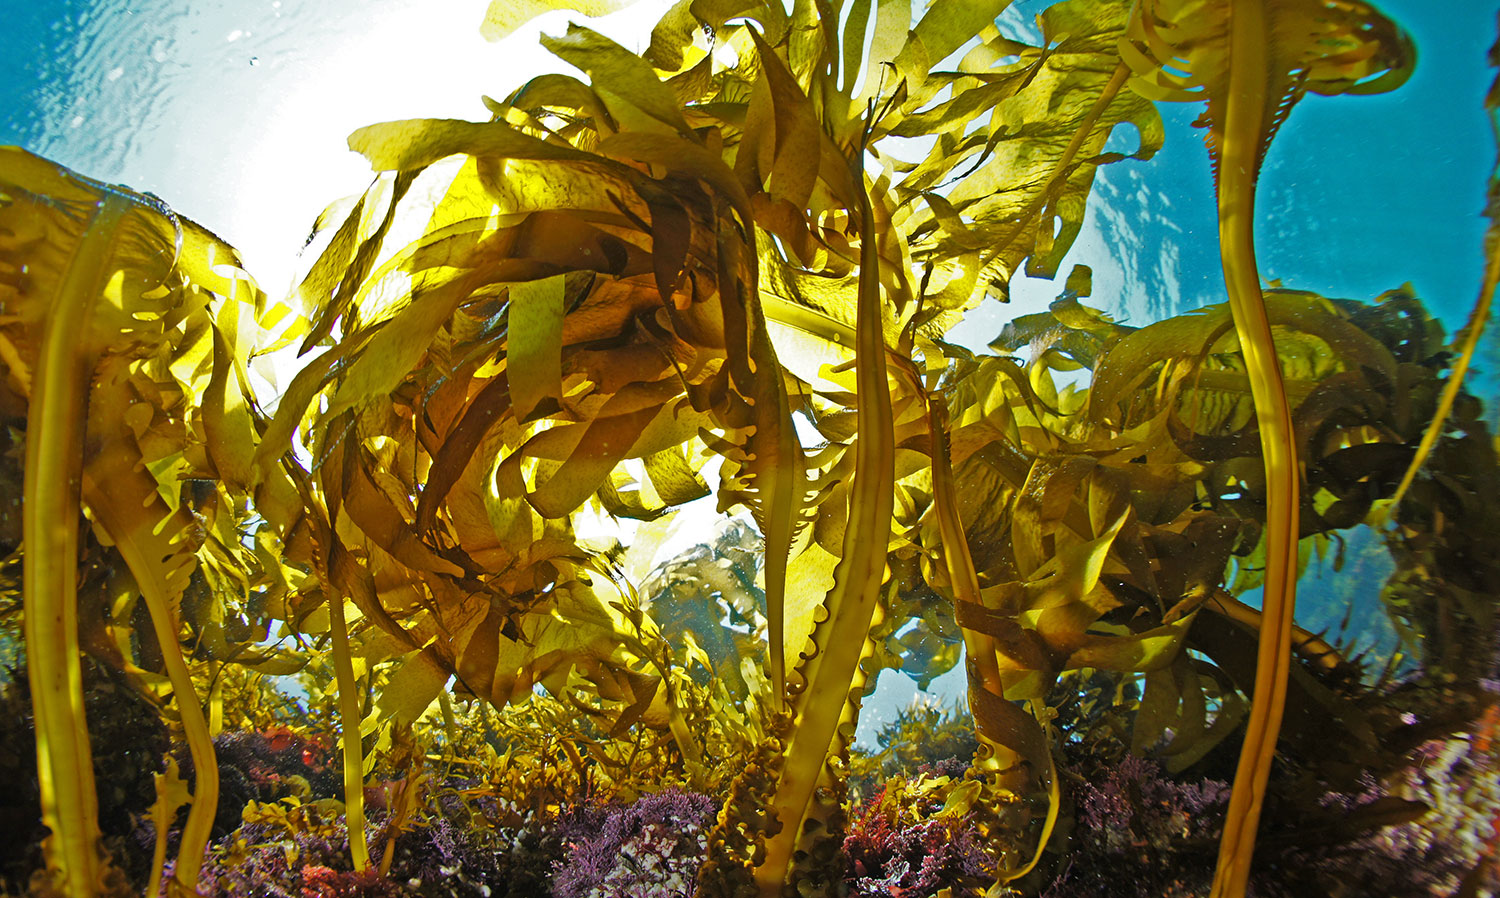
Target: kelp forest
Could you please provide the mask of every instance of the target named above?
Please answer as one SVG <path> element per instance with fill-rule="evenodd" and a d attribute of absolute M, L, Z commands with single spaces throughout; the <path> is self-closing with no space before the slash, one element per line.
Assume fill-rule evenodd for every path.
<path fill-rule="evenodd" d="M 95 180 L 17 148 L 0 149 L 0 576 L 0 704 L 0 893 L 21 896 L 632 898 L 1494 895 L 1500 887 L 1499 467 L 1487 411 L 1467 384 L 1500 275 L 1500 231 L 1491 229 L 1469 323 L 1450 335 L 1409 286 L 1355 299 L 1316 295 L 1260 276 L 1253 225 L 1261 163 L 1302 97 L 1397 91 L 1418 63 L 1407 33 L 1364 0 L 1061 0 L 1037 16 L 1038 41 L 997 26 L 1005 0 L 678 0 L 638 55 L 581 23 L 629 0 L 495 0 L 482 27 L 495 40 L 554 7 L 576 19 L 542 44 L 583 76 L 537 75 L 474 121 L 419 119 L 369 124 L 348 137 L 375 172 L 364 194 L 334 201 L 313 224 L 293 291 L 268 297 L 226 243 L 155 196 Z M 1117 322 L 1085 266 L 1065 266 L 1100 166 L 1146 165 L 1165 140 L 1159 104 L 1195 104 L 1218 206 L 1219 302 L 1156 322 Z M 1363 645 L 1353 610 L 1297 604 L 1299 573 L 1375 554 L 1392 571 L 1378 590 L 1396 647 Z M 863 749 L 852 745 L 862 703 L 882 670 L 926 684 L 956 667 L 968 678 L 964 701 L 913 704 Z M 1011 318 L 984 354 L 947 339 L 969 311 L 1007 301 L 1011 277 L 1057 278 L 1050 310 Z M 1500 178 L 1472 204 L 1500 216 Z"/>

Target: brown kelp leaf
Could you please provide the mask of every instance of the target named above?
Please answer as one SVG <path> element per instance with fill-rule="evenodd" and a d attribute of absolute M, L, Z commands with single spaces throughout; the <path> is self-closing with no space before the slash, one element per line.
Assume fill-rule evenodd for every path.
<path fill-rule="evenodd" d="M 673 302 L 683 276 L 693 236 L 691 216 L 680 204 L 668 196 L 649 198 L 650 218 L 649 226 L 652 239 L 652 259 L 657 289 L 663 303 Z"/>
<path fill-rule="evenodd" d="M 422 540 L 415 528 L 408 523 L 386 493 L 377 487 L 370 476 L 371 462 L 358 448 L 358 440 L 352 429 L 343 435 L 336 450 L 330 453 L 322 471 L 325 492 L 336 489 L 342 497 L 341 509 L 371 542 L 413 571 L 428 571 L 461 578 L 465 573 L 463 567 L 438 554 Z"/>
<path fill-rule="evenodd" d="M 769 194 L 772 201 L 785 200 L 799 211 L 807 206 L 819 174 L 818 166 L 809 163 L 820 156 L 823 133 L 811 103 L 777 53 L 752 28 L 750 32 L 759 54 L 761 77 L 752 93 L 742 141 L 746 150 L 737 155 L 736 172 L 744 181 Z"/>
<path fill-rule="evenodd" d="M 969 703 L 974 715 L 976 729 L 986 741 L 1006 746 L 1017 754 L 1020 760 L 1029 766 L 1031 776 L 1048 790 L 1048 810 L 1041 829 L 1037 847 L 1029 862 L 998 872 L 1001 882 L 1018 879 L 1031 871 L 1038 862 L 1056 823 L 1060 801 L 1057 773 L 1046 734 L 1033 716 L 1015 704 L 985 689 L 977 689 L 971 684 L 969 691 Z"/>
<path fill-rule="evenodd" d="M 680 447 L 670 447 L 647 456 L 644 461 L 645 470 L 657 495 L 669 506 L 677 506 L 710 495 L 710 489 L 698 471 L 694 470 Z"/>
<path fill-rule="evenodd" d="M 1201 367 L 1210 354 L 1239 348 L 1230 333 L 1234 325 L 1227 305 L 1215 305 L 1160 321 L 1123 334 L 1109 346 L 1097 363 L 1089 403 L 1096 421 L 1116 414 L 1120 400 L 1142 381 L 1160 374 L 1159 364 L 1173 359 Z M 1267 318 L 1280 332 L 1278 361 L 1286 375 L 1322 379 L 1337 371 L 1368 369 L 1387 379 L 1395 377 L 1395 362 L 1389 351 L 1337 310 L 1333 302 L 1311 293 L 1268 289 L 1264 295 Z M 1209 370 L 1193 370 L 1179 389 L 1196 390 L 1199 385 L 1212 389 L 1238 388 L 1243 381 Z"/>
<path fill-rule="evenodd" d="M 572 564 L 566 555 L 557 555 L 549 566 L 559 574 L 551 610 L 528 613 L 511 612 L 485 601 L 483 605 L 471 600 L 462 608 L 452 608 L 451 633 L 444 648 L 457 653 L 453 668 L 463 689 L 500 707 L 530 698 L 534 686 L 541 683 L 556 694 L 563 691 L 573 670 L 597 674 L 605 662 L 624 668 L 617 614 L 607 607 L 588 586 L 573 578 Z"/>
<path fill-rule="evenodd" d="M 600 153 L 610 156 L 650 163 L 697 180 L 716 190 L 728 199 L 746 222 L 753 219 L 749 197 L 733 172 L 718 155 L 691 141 L 676 135 L 641 132 L 623 132 L 600 141 L 598 149 Z"/>
<path fill-rule="evenodd" d="M 1222 670 L 1182 653 L 1171 666 L 1146 672 L 1144 689 L 1133 730 L 1132 751 L 1143 755 L 1157 749 L 1167 757 L 1167 767 L 1173 773 L 1190 767 L 1236 730 L 1245 717 L 1246 705 Z M 1210 716 L 1208 708 L 1211 701 L 1217 710 Z M 1169 740 L 1163 747 L 1157 745 L 1164 736 Z"/>
<path fill-rule="evenodd" d="M 532 506 L 545 517 L 558 518 L 567 517 L 600 488 L 616 465 L 627 456 L 630 448 L 657 413 L 657 409 L 647 408 L 598 418 L 588 424 L 566 425 L 558 431 L 570 431 L 569 437 L 577 441 L 573 450 L 557 469 L 544 475 L 545 479 L 527 497 Z"/>

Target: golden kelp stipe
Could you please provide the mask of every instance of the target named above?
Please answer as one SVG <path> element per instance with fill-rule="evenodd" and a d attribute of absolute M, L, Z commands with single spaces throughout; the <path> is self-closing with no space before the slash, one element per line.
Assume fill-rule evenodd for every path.
<path fill-rule="evenodd" d="M 95 894 L 102 885 L 92 758 L 83 708 L 77 627 L 76 575 L 78 486 L 81 477 L 83 428 L 89 368 L 78 349 L 86 345 L 91 313 L 111 274 L 109 252 L 130 204 L 126 198 L 111 195 L 87 219 L 77 248 L 78 262 L 69 260 L 54 311 L 47 315 L 34 371 L 33 408 L 29 410 L 25 495 L 23 499 L 25 619 L 44 823 L 52 833 L 44 847 L 52 880 L 65 895 L 83 897 Z"/>
<path fill-rule="evenodd" d="M 1490 317 L 1495 292 L 1500 281 L 1500 157 L 1489 177 L 1488 197 L 1486 213 L 1491 220 L 1484 241 L 1486 267 L 1475 306 L 1463 331 L 1464 335 L 1452 373 L 1445 385 L 1437 412 L 1422 438 L 1417 451 L 1390 501 L 1392 514 L 1398 513 L 1401 501 L 1430 455 L 1447 422 Z M 1492 125 L 1500 134 L 1500 78 L 1491 85 L 1485 101 Z M 1491 64 L 1500 61 L 1500 42 L 1489 48 Z"/>
<path fill-rule="evenodd" d="M 823 603 L 826 625 L 814 628 L 811 638 L 819 650 L 798 669 L 806 685 L 793 704 L 793 725 L 771 809 L 786 828 L 768 843 L 765 854 L 755 873 L 763 898 L 778 896 L 791 875 L 792 852 L 800 840 L 809 802 L 818 783 L 848 697 L 886 569 L 885 548 L 889 538 L 894 486 L 894 433 L 881 314 L 879 258 L 871 205 L 866 195 L 855 209 L 860 223 L 861 258 L 857 320 L 856 364 L 858 396 L 854 466 L 841 561 L 833 571 L 834 584 Z"/>
<path fill-rule="evenodd" d="M 1220 247 L 1229 299 L 1252 387 L 1267 484 L 1265 623 L 1260 629 L 1255 695 L 1227 818 L 1213 894 L 1219 898 L 1244 894 L 1261 806 L 1285 702 L 1296 584 L 1296 548 L 1299 536 L 1299 467 L 1296 441 L 1273 336 L 1261 298 L 1253 238 L 1256 181 L 1271 140 L 1295 102 L 1309 90 L 1324 94 L 1392 89 L 1404 81 L 1416 59 L 1408 38 L 1362 1 L 1334 4 L 1313 0 L 1223 0 L 1210 4 L 1145 0 L 1120 45 L 1123 57 L 1135 70 L 1134 88 L 1155 99 L 1206 99 L 1207 143 L 1214 163 L 1220 225 Z"/>
<path fill-rule="evenodd" d="M 104 597 L 78 594 L 79 508 L 87 511 L 102 539 L 119 553 L 130 575 L 120 584 L 144 598 L 162 655 L 161 685 L 175 694 L 182 725 L 198 774 L 193 806 L 184 829 L 172 889 L 193 893 L 217 804 L 217 768 L 206 721 L 181 650 L 179 600 L 202 551 L 238 545 L 238 535 L 214 533 L 212 512 L 197 520 L 187 510 L 179 471 L 229 477 L 237 445 L 207 446 L 176 412 L 174 403 L 205 394 L 201 423 L 212 435 L 228 428 L 250 433 L 244 369 L 265 299 L 240 272 L 234 251 L 154 198 L 89 180 L 22 151 L 0 148 L 0 255 L 9 274 L 0 283 L 0 300 L 10 312 L 0 330 L 12 379 L 28 398 L 26 486 L 21 510 L 25 534 L 25 616 L 45 821 L 52 832 L 46 853 L 56 887 L 69 896 L 94 895 L 101 879 L 92 767 L 81 701 L 78 601 L 97 605 Z M 134 667 L 127 630 L 107 644 L 89 648 L 148 681 L 157 674 Z"/>

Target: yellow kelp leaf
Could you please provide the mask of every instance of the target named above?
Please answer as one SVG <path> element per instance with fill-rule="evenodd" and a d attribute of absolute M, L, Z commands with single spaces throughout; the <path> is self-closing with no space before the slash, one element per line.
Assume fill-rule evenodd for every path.
<path fill-rule="evenodd" d="M 239 315 L 239 303 L 226 303 L 220 317 L 228 327 L 215 327 L 213 373 L 203 399 L 202 413 L 209 454 L 221 479 L 228 481 L 242 490 L 253 482 L 253 461 L 258 441 L 251 415 L 242 362 L 231 347 L 238 343 L 236 322 L 230 320 Z"/>
<path fill-rule="evenodd" d="M 688 126 L 683 118 L 679 103 L 672 89 L 661 80 L 645 60 L 606 37 L 587 28 L 570 23 L 565 35 L 561 37 L 541 36 L 542 45 L 563 60 L 587 73 L 593 82 L 594 90 L 619 97 L 680 134 L 690 133 Z"/>
<path fill-rule="evenodd" d="M 403 724 L 412 723 L 425 712 L 445 686 L 451 673 L 441 664 L 435 651 L 428 648 L 401 657 L 381 690 L 378 705 L 381 715 Z"/>
<path fill-rule="evenodd" d="M 358 443 L 356 425 L 347 417 L 326 419 L 324 425 L 333 448 L 327 453 L 317 472 L 325 493 L 339 497 L 330 511 L 342 511 L 367 539 L 411 570 L 437 573 L 457 577 L 466 573 L 462 565 L 441 555 L 425 542 L 405 517 L 390 496 L 379 488 L 371 475 L 376 465 Z M 461 550 L 455 554 L 462 561 Z"/>
<path fill-rule="evenodd" d="M 913 22 L 912 0 L 878 0 L 874 25 L 872 30 L 857 101 L 861 103 L 881 92 L 888 93 L 894 90 L 894 85 L 887 83 L 890 79 L 882 76 L 884 65 L 893 62 L 907 42 Z M 852 67 L 846 63 L 845 90 L 852 90 L 854 84 Z M 858 42 L 863 45 L 863 34 Z M 846 34 L 846 40 L 852 39 Z"/>
<path fill-rule="evenodd" d="M 994 284 L 1002 288 L 1024 259 L 1032 276 L 1051 276 L 1077 234 L 1097 165 L 1125 157 L 1103 151 L 1113 129 L 1128 121 L 1140 134 L 1133 158 L 1150 158 L 1165 138 L 1159 115 L 1150 103 L 1122 89 L 1129 71 L 1117 62 L 1114 45 L 1126 22 L 1127 4 L 1118 0 L 1055 3 L 1041 17 L 1048 50 L 1024 48 L 1016 62 L 1004 63 L 1014 50 L 997 51 L 993 66 L 958 75 L 930 76 L 928 90 L 952 85 L 952 97 L 929 108 L 919 94 L 901 109 L 906 118 L 891 123 L 892 133 L 902 136 L 939 135 L 931 151 L 894 186 L 899 197 L 917 203 L 903 227 L 910 235 L 916 261 L 937 263 L 978 251 L 980 293 Z M 979 296 L 944 297 L 944 308 L 960 309 L 975 303 Z M 1029 172 L 1024 185 L 1015 184 L 1015 171 Z M 952 180 L 952 189 L 937 190 Z"/>
<path fill-rule="evenodd" d="M 705 28 L 717 30 L 727 19 L 742 15 L 750 15 L 765 23 L 768 17 L 785 18 L 785 12 L 778 4 L 774 9 L 764 0 L 678 0 L 657 23 L 652 30 L 650 45 L 643 56 L 657 68 L 666 71 L 678 71 L 683 67 L 684 49 L 692 44 L 695 35 Z"/>
<path fill-rule="evenodd" d="M 359 357 L 349 365 L 325 415 L 330 418 L 375 398 L 387 396 L 405 378 L 427 351 L 437 333 L 477 288 L 507 274 L 484 265 L 487 247 L 481 242 L 463 260 L 459 275 L 422 293 L 371 334 Z M 517 234 L 531 234 L 552 221 L 538 214 L 517 226 Z M 531 266 L 522 264 L 514 270 L 517 275 L 540 273 Z M 539 235 L 538 242 L 544 249 L 548 243 L 544 235 Z"/>
<path fill-rule="evenodd" d="M 299 355 L 304 354 L 331 334 L 338 319 L 346 315 L 357 290 L 374 266 L 384 238 L 394 220 L 397 205 L 413 183 L 414 174 L 403 172 L 392 178 L 381 178 L 360 198 L 332 236 L 328 245 L 298 286 L 297 294 L 308 306 L 317 310 L 313 322 L 298 351 Z"/>
<path fill-rule="evenodd" d="M 283 455 L 292 450 L 292 440 L 309 406 L 326 385 L 328 374 L 343 358 L 355 352 L 360 347 L 354 341 L 346 339 L 303 365 L 286 388 L 256 450 L 253 462 L 260 476 L 265 477 Z M 274 471 L 269 476 L 278 476 Z"/>
<path fill-rule="evenodd" d="M 491 0 L 480 27 L 480 33 L 487 41 L 496 42 L 502 40 L 530 21 L 545 13 L 557 10 L 571 10 L 589 17 L 599 17 L 627 8 L 638 0 Z"/>
<path fill-rule="evenodd" d="M 1457 348 L 1456 360 L 1445 384 L 1437 409 L 1429 426 L 1425 429 L 1417 450 L 1389 502 L 1389 509 L 1397 511 L 1404 496 L 1430 455 L 1434 446 L 1444 430 L 1490 316 L 1490 309 L 1500 276 L 1500 226 L 1492 219 L 1485 246 L 1487 260 L 1478 298 L 1463 332 L 1463 336 Z M 1490 104 L 1493 112 L 1495 94 L 1492 90 Z"/>
<path fill-rule="evenodd" d="M 128 404 L 119 390 L 97 390 L 91 418 L 96 433 L 107 436 L 99 453 L 83 468 L 82 495 L 92 515 L 113 540 L 149 610 L 154 634 L 175 693 L 188 697 L 177 704 L 192 758 L 206 773 L 198 776 L 193 806 L 185 828 L 175 878 L 182 887 L 195 888 L 202 855 L 210 835 L 218 800 L 217 762 L 204 715 L 178 643 L 181 624 L 177 609 L 195 561 L 191 553 L 191 516 L 186 508 L 170 511 L 158 493 L 156 479 L 134 463 L 120 419 Z"/>
<path fill-rule="evenodd" d="M 510 298 L 506 377 L 509 383 L 514 413 L 518 420 L 528 420 L 535 410 L 547 414 L 556 408 L 562 397 L 561 374 L 561 337 L 564 314 L 564 279 L 561 274 L 543 280 L 517 283 L 509 287 Z"/>
<path fill-rule="evenodd" d="M 1145 672 L 1145 686 L 1132 731 L 1132 752 L 1143 756 L 1158 750 L 1167 757 L 1167 769 L 1175 773 L 1192 766 L 1239 727 L 1245 716 L 1247 705 L 1224 672 L 1183 652 L 1170 665 Z M 1169 733 L 1171 738 L 1163 748 L 1156 744 Z M 1210 702 L 1215 709 L 1210 716 Z"/>
<path fill-rule="evenodd" d="M 1008 3 L 976 3 L 971 0 L 935 0 L 927 8 L 918 23 L 911 29 L 904 46 L 893 59 L 898 77 L 906 79 L 912 92 L 919 92 L 926 81 L 930 70 L 986 27 L 992 25 Z M 873 57 L 877 63 L 885 60 Z"/>
<path fill-rule="evenodd" d="M 364 782 L 365 767 L 362 755 L 362 719 L 361 696 L 355 676 L 349 643 L 344 596 L 332 592 L 327 598 L 330 621 L 331 644 L 339 714 L 339 740 L 342 752 L 344 799 L 351 860 L 356 872 L 364 873 L 370 866 L 364 811 Z"/>
<path fill-rule="evenodd" d="M 814 541 L 809 541 L 807 545 L 796 551 L 787 567 L 784 611 L 785 621 L 785 662 L 787 670 L 794 670 L 807 650 L 807 642 L 823 612 L 822 600 L 833 584 L 833 573 L 839 558 Z"/>
<path fill-rule="evenodd" d="M 480 123 L 448 119 L 413 119 L 365 126 L 351 133 L 348 140 L 350 149 L 365 156 L 376 171 L 387 171 L 420 169 L 448 156 L 462 153 L 477 156 L 601 163 L 597 157 L 562 144 L 547 142 L 523 133 L 503 122 Z"/>
<path fill-rule="evenodd" d="M 1151 629 L 1144 632 L 1113 635 L 1086 634 L 1069 656 L 1065 666 L 1069 669 L 1086 668 L 1121 671 L 1129 673 L 1152 670 L 1172 663 L 1180 650 L 1183 638 L 1192 622 L 1192 614 L 1176 622 Z"/>
<path fill-rule="evenodd" d="M 1076 535 L 1086 540 L 1094 537 L 1087 525 L 1079 520 L 1075 497 L 1095 466 L 1095 460 L 1089 457 L 1072 455 L 1036 458 L 1015 505 L 1014 545 L 1016 569 L 1024 577 L 1030 577 L 1052 557 L 1045 544 L 1057 524 L 1067 518 Z M 1082 576 L 1081 572 L 1067 571 L 1065 576 Z"/>

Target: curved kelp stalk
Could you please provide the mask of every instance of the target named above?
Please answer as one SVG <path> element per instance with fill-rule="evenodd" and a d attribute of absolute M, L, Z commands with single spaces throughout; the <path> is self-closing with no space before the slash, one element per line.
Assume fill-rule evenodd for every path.
<path fill-rule="evenodd" d="M 891 399 L 888 383 L 880 288 L 880 264 L 869 192 L 862 187 L 857 198 L 860 245 L 856 350 L 857 404 L 854 470 L 840 560 L 834 571 L 834 583 L 823 603 L 828 615 L 814 630 L 815 653 L 799 668 L 806 685 L 793 701 L 794 726 L 782 758 L 782 767 L 770 805 L 782 828 L 768 841 L 754 874 L 763 898 L 778 896 L 789 877 L 795 849 L 849 697 L 884 577 L 893 506 L 895 448 Z"/>
<path fill-rule="evenodd" d="M 171 513 L 157 492 L 155 480 L 115 440 L 106 439 L 104 450 L 85 468 L 83 483 L 85 504 L 108 533 L 129 568 L 149 612 L 155 639 L 162 648 L 162 659 L 173 690 L 193 763 L 195 788 L 188 817 L 183 829 L 171 887 L 173 896 L 195 894 L 199 872 L 216 815 L 219 789 L 218 767 L 208 724 L 197 696 L 179 643 L 180 621 L 175 609 L 193 563 L 191 554 L 183 551 L 192 519 L 182 511 Z M 103 401 L 94 396 L 100 415 L 90 415 L 91 424 L 104 414 L 120 418 L 129 402 Z M 160 517 L 139 514 L 139 508 L 159 513 Z"/>
<path fill-rule="evenodd" d="M 345 802 L 345 814 L 352 863 L 356 872 L 363 873 L 369 871 L 370 861 L 367 843 L 363 790 L 363 763 L 361 737 L 360 693 L 353 666 L 343 596 L 330 594 L 328 605 L 331 624 L 332 645 L 339 706 Z"/>
<path fill-rule="evenodd" d="M 195 565 L 199 535 L 175 469 L 158 475 L 148 468 L 138 437 L 143 422 L 153 428 L 155 451 L 197 452 L 203 464 L 223 467 L 222 452 L 198 445 L 181 415 L 156 406 L 174 393 L 192 397 L 208 389 L 202 333 L 213 326 L 214 310 L 237 309 L 236 282 L 219 267 L 239 268 L 232 249 L 150 196 L 92 181 L 18 149 L 0 150 L 0 302 L 17 313 L 0 322 L 0 337 L 13 381 L 29 389 L 26 472 L 23 503 L 25 635 L 37 725 L 38 768 L 44 822 L 52 832 L 44 847 L 53 888 L 72 898 L 97 894 L 103 876 L 93 772 L 83 707 L 78 631 L 79 512 L 86 507 L 104 542 L 120 554 L 147 605 L 196 771 L 195 797 L 180 843 L 174 890 L 192 894 L 217 807 L 217 766 L 208 729 L 181 651 L 177 605 Z M 150 386 L 142 390 L 145 363 L 153 365 Z M 168 392 L 156 385 L 164 376 L 178 381 Z M 207 352 L 234 352 L 222 340 Z M 204 470 L 188 475 L 212 480 L 217 472 Z M 248 427 L 247 409 L 234 411 Z M 263 296 L 248 290 L 257 306 Z"/>
<path fill-rule="evenodd" d="M 1424 431 L 1421 441 L 1396 490 L 1389 501 L 1389 507 L 1394 514 L 1442 434 L 1487 324 L 1495 291 L 1500 278 L 1500 249 L 1496 248 L 1497 238 L 1492 231 L 1487 238 L 1487 261 L 1479 298 L 1464 331 L 1464 338 L 1458 350 L 1453 367 L 1447 378 L 1432 420 Z"/>
<path fill-rule="evenodd" d="M 1036 719 L 1005 699 L 1004 685 L 998 665 L 996 638 L 971 625 L 974 620 L 989 617 L 982 599 L 977 574 L 959 511 L 952 467 L 947 400 L 941 393 L 932 393 L 927 398 L 931 450 L 933 506 L 942 540 L 943 558 L 969 661 L 969 704 L 982 754 L 975 763 L 1003 775 L 1024 761 L 1047 782 L 1048 807 L 1035 850 L 1027 863 L 998 871 L 1001 882 L 1022 878 L 1038 865 L 1058 818 L 1061 802 L 1058 776 L 1048 740 Z"/>
<path fill-rule="evenodd" d="M 1500 194 L 1500 159 L 1498 159 L 1489 179 L 1489 201 L 1487 213 L 1491 220 L 1484 239 L 1484 249 L 1487 261 L 1477 301 L 1463 332 L 1464 336 L 1432 420 L 1424 432 L 1417 450 L 1389 502 L 1390 513 L 1398 514 L 1401 501 L 1441 436 L 1490 317 L 1494 295 L 1500 280 L 1500 208 L 1496 205 Z M 1492 122 L 1492 127 L 1500 128 L 1500 81 L 1496 81 L 1485 100 Z M 1500 61 L 1500 42 L 1490 50 L 1492 64 Z"/>
<path fill-rule="evenodd" d="M 23 499 L 24 579 L 24 632 L 34 713 L 43 822 L 51 832 L 43 846 L 53 886 L 70 898 L 87 898 L 100 892 L 102 871 L 93 766 L 84 711 L 77 625 L 77 576 L 79 487 L 83 457 L 83 427 L 92 360 L 84 353 L 93 309 L 113 272 L 114 244 L 132 204 L 124 195 L 110 194 L 98 201 L 88 216 L 44 323 L 28 419 L 25 490 Z"/>
<path fill-rule="evenodd" d="M 1170 0 L 1142 0 L 1119 50 L 1136 74 L 1130 85 L 1149 98 L 1159 100 L 1207 100 L 1207 140 L 1216 176 L 1222 261 L 1231 309 L 1252 388 L 1266 479 L 1266 568 L 1264 584 L 1264 625 L 1260 630 L 1253 703 L 1222 840 L 1213 894 L 1222 898 L 1244 894 L 1263 796 L 1284 708 L 1294 606 L 1300 502 L 1297 444 L 1271 328 L 1263 303 L 1253 241 L 1255 185 L 1270 142 L 1296 100 L 1309 90 L 1323 94 L 1391 90 L 1405 80 L 1414 62 L 1414 51 L 1404 34 L 1366 3 L 1313 0 L 1223 0 L 1209 4 Z"/>

